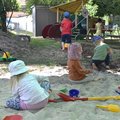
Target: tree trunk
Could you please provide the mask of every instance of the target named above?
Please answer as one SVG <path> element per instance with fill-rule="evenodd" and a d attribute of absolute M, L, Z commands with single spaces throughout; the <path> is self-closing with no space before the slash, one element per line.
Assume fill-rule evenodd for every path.
<path fill-rule="evenodd" d="M 1 14 L 1 19 L 2 27 L 2 31 L 7 32 L 6 23 L 6 11 L 3 11 Z"/>

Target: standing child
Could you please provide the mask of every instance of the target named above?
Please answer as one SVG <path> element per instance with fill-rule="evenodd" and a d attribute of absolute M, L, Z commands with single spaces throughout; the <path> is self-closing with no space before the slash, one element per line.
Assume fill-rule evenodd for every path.
<path fill-rule="evenodd" d="M 28 73 L 28 69 L 25 65 L 25 63 L 21 60 L 17 60 L 10 63 L 8 68 L 10 72 L 12 77 L 11 78 L 11 87 L 13 96 L 9 99 L 6 102 L 6 106 L 13 109 L 20 110 L 28 110 L 39 109 L 43 108 L 47 105 L 48 101 L 50 86 L 49 79 L 47 78 L 48 77 L 35 75 Z"/>
<path fill-rule="evenodd" d="M 92 58 L 92 65 L 93 69 L 95 69 L 100 70 L 101 68 L 102 63 L 105 63 L 106 68 L 109 69 L 110 60 L 110 56 L 112 52 L 111 48 L 109 47 L 110 46 L 105 43 L 104 42 L 102 37 L 100 36 L 94 36 L 93 38 L 93 42 L 94 42 L 96 46 L 94 50 L 94 54 Z"/>
<path fill-rule="evenodd" d="M 103 26 L 102 19 L 100 18 L 98 18 L 97 23 L 95 25 L 96 32 L 95 35 L 98 36 L 102 36 L 102 32 Z"/>
<path fill-rule="evenodd" d="M 65 43 L 71 44 L 71 40 L 72 28 L 72 21 L 70 19 L 70 13 L 66 11 L 65 13 L 64 11 L 64 17 L 61 23 L 60 29 L 61 31 L 61 36 L 62 50 L 66 49 L 65 48 Z"/>
<path fill-rule="evenodd" d="M 82 67 L 80 60 L 80 59 L 82 52 L 82 47 L 80 43 L 75 43 L 77 42 L 73 43 L 69 46 L 68 51 L 68 62 L 67 62 L 69 73 L 69 79 L 73 81 L 77 81 L 76 82 L 81 80 L 85 78 L 86 76 L 86 74 L 90 73 L 90 70 L 86 70 L 86 69 Z"/>

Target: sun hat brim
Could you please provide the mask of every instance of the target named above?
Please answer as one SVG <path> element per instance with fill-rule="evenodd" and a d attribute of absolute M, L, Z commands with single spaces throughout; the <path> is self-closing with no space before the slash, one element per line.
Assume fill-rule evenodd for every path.
<path fill-rule="evenodd" d="M 9 71 L 11 74 L 11 76 L 17 75 L 27 72 L 29 70 L 27 66 L 25 65 L 24 61 L 20 60 L 16 60 L 16 61 L 11 62 L 8 67 Z"/>
<path fill-rule="evenodd" d="M 11 72 L 11 76 L 13 76 L 21 74 L 27 72 L 29 70 L 28 67 L 24 67 L 24 68 L 12 73 Z"/>

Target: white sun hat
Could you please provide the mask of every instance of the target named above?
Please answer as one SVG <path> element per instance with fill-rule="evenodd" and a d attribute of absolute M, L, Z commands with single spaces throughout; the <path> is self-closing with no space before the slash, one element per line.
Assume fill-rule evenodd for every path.
<path fill-rule="evenodd" d="M 25 63 L 21 60 L 18 60 L 11 62 L 8 67 L 9 71 L 11 74 L 11 76 L 18 75 L 28 71 L 28 67 L 26 67 Z"/>

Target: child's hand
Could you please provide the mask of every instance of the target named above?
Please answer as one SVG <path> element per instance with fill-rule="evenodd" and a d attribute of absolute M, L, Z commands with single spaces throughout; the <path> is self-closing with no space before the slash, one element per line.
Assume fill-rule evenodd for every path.
<path fill-rule="evenodd" d="M 90 70 L 86 70 L 86 74 L 92 73 L 94 71 Z"/>
<path fill-rule="evenodd" d="M 94 70 L 89 70 L 90 73 L 94 72 L 92 71 Z"/>
<path fill-rule="evenodd" d="M 52 91 L 52 89 L 49 89 L 48 91 L 49 95 Z"/>

